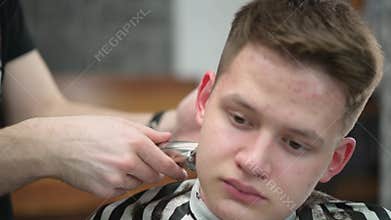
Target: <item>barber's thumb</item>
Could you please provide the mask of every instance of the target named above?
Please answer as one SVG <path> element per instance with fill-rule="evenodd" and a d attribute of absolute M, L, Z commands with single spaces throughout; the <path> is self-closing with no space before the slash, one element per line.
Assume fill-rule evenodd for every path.
<path fill-rule="evenodd" d="M 148 128 L 145 134 L 156 144 L 161 143 L 167 142 L 171 137 L 171 133 L 169 132 L 164 132 L 155 130 L 151 128 Z"/>

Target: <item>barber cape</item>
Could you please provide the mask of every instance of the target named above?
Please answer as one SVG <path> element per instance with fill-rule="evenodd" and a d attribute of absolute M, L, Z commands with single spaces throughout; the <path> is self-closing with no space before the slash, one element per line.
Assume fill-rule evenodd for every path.
<path fill-rule="evenodd" d="M 153 188 L 139 193 L 126 199 L 101 207 L 94 215 L 91 219 L 96 220 L 127 220 L 131 219 L 144 220 L 154 219 L 181 220 L 219 220 L 206 206 L 200 197 L 200 185 L 198 179 L 193 179 Z M 361 203 L 338 200 L 326 194 L 315 191 L 299 209 L 285 220 L 367 220 L 387 220 L 391 220 L 391 212 L 383 208 L 378 206 Z"/>

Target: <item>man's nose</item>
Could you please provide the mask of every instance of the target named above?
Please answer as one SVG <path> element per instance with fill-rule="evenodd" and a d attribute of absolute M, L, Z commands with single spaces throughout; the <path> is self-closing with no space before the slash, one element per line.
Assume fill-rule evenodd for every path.
<path fill-rule="evenodd" d="M 273 137 L 270 135 L 262 135 L 254 141 L 243 146 L 240 151 L 238 151 L 235 157 L 235 162 L 238 167 L 244 172 L 249 175 L 263 180 L 269 179 L 271 175 L 272 170 L 273 152 Z"/>

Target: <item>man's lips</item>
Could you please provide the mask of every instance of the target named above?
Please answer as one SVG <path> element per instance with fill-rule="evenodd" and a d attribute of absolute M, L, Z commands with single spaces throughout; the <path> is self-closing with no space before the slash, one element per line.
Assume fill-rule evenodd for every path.
<path fill-rule="evenodd" d="M 225 187 L 231 196 L 235 197 L 234 198 L 246 203 L 250 204 L 260 200 L 264 200 L 268 199 L 264 196 L 253 187 L 238 180 L 233 178 L 229 178 L 227 179 L 223 179 L 223 181 L 225 185 Z"/>

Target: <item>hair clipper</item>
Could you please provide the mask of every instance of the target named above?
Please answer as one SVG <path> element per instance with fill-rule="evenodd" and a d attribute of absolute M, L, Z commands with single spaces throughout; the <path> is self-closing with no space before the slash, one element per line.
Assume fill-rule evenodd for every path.
<path fill-rule="evenodd" d="M 169 156 L 174 159 L 175 162 L 182 167 L 193 171 L 196 171 L 196 165 L 195 167 L 196 157 L 196 151 L 198 146 L 198 142 L 180 141 L 171 141 L 173 142 L 168 142 L 163 144 L 161 148 L 162 151 L 164 152 Z"/>

